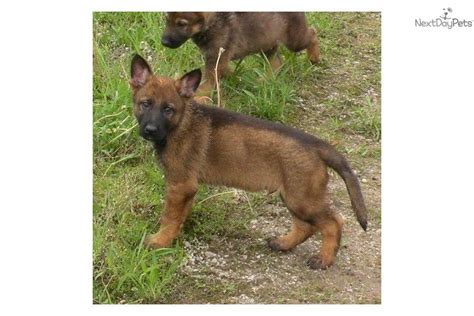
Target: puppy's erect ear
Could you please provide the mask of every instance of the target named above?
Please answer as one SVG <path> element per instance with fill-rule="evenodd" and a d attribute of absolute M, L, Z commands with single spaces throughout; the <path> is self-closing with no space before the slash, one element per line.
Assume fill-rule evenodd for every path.
<path fill-rule="evenodd" d="M 176 81 L 176 88 L 180 96 L 188 98 L 192 97 L 194 93 L 199 86 L 201 79 L 202 74 L 200 69 L 196 69 L 186 74 L 180 79 Z"/>
<path fill-rule="evenodd" d="M 146 82 L 148 78 L 152 75 L 152 72 L 150 67 L 146 61 L 140 56 L 137 53 L 133 58 L 131 64 L 131 78 L 129 82 L 132 87 L 132 88 L 136 89 L 143 86 Z"/>

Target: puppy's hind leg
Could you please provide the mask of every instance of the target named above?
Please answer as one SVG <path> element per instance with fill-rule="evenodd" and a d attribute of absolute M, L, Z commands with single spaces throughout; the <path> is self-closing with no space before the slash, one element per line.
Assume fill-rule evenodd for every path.
<path fill-rule="evenodd" d="M 327 213 L 319 214 L 316 219 L 316 226 L 321 233 L 322 237 L 322 245 L 320 251 L 320 253 L 309 258 L 307 262 L 308 266 L 313 269 L 325 269 L 333 264 L 340 245 L 343 223 L 344 221 L 342 215 L 328 211 Z"/>
<path fill-rule="evenodd" d="M 308 176 L 305 181 L 300 175 L 299 182 L 293 181 L 289 181 L 282 193 L 282 198 L 294 217 L 293 226 L 289 233 L 269 242 L 269 246 L 273 249 L 282 250 L 288 250 L 302 242 L 319 230 L 322 236 L 322 244 L 319 254 L 312 256 L 307 262 L 310 268 L 315 269 L 325 269 L 333 264 L 339 247 L 342 233 L 343 219 L 341 215 L 331 211 L 326 199 L 326 192 L 328 177 L 326 170 L 323 168 L 317 168 L 313 174 Z"/>
<path fill-rule="evenodd" d="M 273 250 L 278 250 L 285 251 L 290 250 L 310 237 L 316 232 L 317 228 L 314 224 L 313 218 L 311 214 L 313 214 L 312 209 L 314 206 L 308 203 L 300 188 L 287 185 L 285 189 L 281 191 L 280 197 L 292 214 L 293 220 L 290 231 L 286 234 L 277 238 L 268 241 L 269 247 Z"/>
<path fill-rule="evenodd" d="M 298 52 L 304 49 L 306 49 L 308 57 L 312 63 L 320 63 L 320 53 L 319 42 L 316 30 L 311 27 L 307 27 L 304 21 L 298 21 L 288 29 L 287 37 L 285 42 L 285 46 L 290 50 L 294 52 Z"/>
<path fill-rule="evenodd" d="M 313 235 L 316 231 L 320 231 L 322 236 L 322 244 L 319 254 L 311 256 L 307 263 L 310 268 L 315 269 L 325 269 L 333 264 L 340 245 L 343 223 L 344 221 L 342 216 L 329 210 L 329 205 L 322 199 L 314 199 L 311 208 L 299 208 L 297 212 L 292 212 L 294 218 L 292 227 L 289 233 L 273 240 L 269 242 L 269 246 L 274 250 L 289 250 L 301 243 Z"/>
<path fill-rule="evenodd" d="M 292 249 L 299 244 L 303 242 L 308 238 L 313 235 L 317 228 L 310 224 L 297 218 L 298 217 L 293 216 L 293 220 L 292 225 L 290 231 L 286 234 L 277 238 L 268 241 L 269 247 L 273 250 L 287 251 Z"/>
<path fill-rule="evenodd" d="M 312 63 L 319 63 L 320 61 L 320 54 L 319 41 L 318 39 L 316 30 L 313 28 L 309 28 L 308 31 L 308 35 L 310 39 L 309 41 L 309 45 L 306 49 L 308 57 Z"/>
<path fill-rule="evenodd" d="M 305 201 L 306 208 L 298 208 L 299 212 L 295 213 L 297 217 L 312 225 L 315 231 L 321 231 L 322 243 L 319 253 L 310 257 L 307 263 L 311 269 L 326 269 L 334 263 L 339 248 L 342 232 L 343 222 L 343 217 L 337 213 L 330 210 L 326 197 L 327 175 L 324 171 L 314 174 L 313 181 L 313 185 L 311 189 L 306 191 L 304 196 L 300 199 Z"/>

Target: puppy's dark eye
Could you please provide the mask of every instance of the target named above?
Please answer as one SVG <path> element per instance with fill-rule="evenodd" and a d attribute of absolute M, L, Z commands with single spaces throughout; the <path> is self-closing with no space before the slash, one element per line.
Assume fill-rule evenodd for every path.
<path fill-rule="evenodd" d="M 166 115 L 170 115 L 174 113 L 174 109 L 168 105 L 167 105 L 163 107 L 163 111 Z"/>
<path fill-rule="evenodd" d="M 183 27 L 187 26 L 188 25 L 188 21 L 184 20 L 178 20 L 176 23 L 178 26 Z"/>
<path fill-rule="evenodd" d="M 146 101 L 142 101 L 140 104 L 143 109 L 149 109 L 152 105 L 152 104 L 151 100 L 144 100 Z"/>

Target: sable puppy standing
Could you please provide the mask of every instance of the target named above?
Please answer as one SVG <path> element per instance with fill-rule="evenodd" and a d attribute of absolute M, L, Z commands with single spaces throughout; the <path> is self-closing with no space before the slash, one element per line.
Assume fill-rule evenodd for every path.
<path fill-rule="evenodd" d="M 289 250 L 301 243 L 318 231 L 322 234 L 322 244 L 319 254 L 311 256 L 307 263 L 312 269 L 325 268 L 333 264 L 339 246 L 343 223 L 343 217 L 329 208 L 326 197 L 328 179 L 327 166 L 333 168 L 345 181 L 353 209 L 361 226 L 365 230 L 367 226 L 366 210 L 358 179 L 353 173 L 346 159 L 327 143 L 293 128 L 213 107 L 197 104 L 192 97 L 200 82 L 201 76 L 200 70 L 191 71 L 178 80 L 154 75 L 144 59 L 136 55 L 132 60 L 130 85 L 133 93 L 134 112 L 139 124 L 140 135 L 153 143 L 160 163 L 164 171 L 166 187 L 166 195 L 158 232 L 146 239 L 146 246 L 157 248 L 169 246 L 179 232 L 190 210 L 199 183 L 230 186 L 250 191 L 277 191 L 292 214 L 293 222 L 290 230 L 287 234 L 269 241 L 269 246 L 275 250 Z"/>
<path fill-rule="evenodd" d="M 172 48 L 177 48 L 190 38 L 198 46 L 205 59 L 205 76 L 206 81 L 198 90 L 203 94 L 208 93 L 215 86 L 215 69 L 220 47 L 225 49 L 219 60 L 217 71 L 218 78 L 228 70 L 228 65 L 231 60 L 241 59 L 250 54 L 261 53 L 265 54 L 269 61 L 272 69 L 276 69 L 282 64 L 278 51 L 279 44 L 285 45 L 289 50 L 296 52 L 306 49 L 311 62 L 318 63 L 320 59 L 319 44 L 315 29 L 307 26 L 304 13 L 300 12 L 172 12 L 167 14 L 166 21 L 166 27 L 161 38 L 162 45 Z"/>

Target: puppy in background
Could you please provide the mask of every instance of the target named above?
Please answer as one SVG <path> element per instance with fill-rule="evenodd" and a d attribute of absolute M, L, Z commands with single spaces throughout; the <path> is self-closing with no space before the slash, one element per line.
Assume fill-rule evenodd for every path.
<path fill-rule="evenodd" d="M 312 63 L 318 63 L 320 59 L 319 43 L 315 29 L 307 25 L 304 13 L 299 12 L 171 12 L 166 14 L 166 27 L 161 38 L 161 43 L 165 46 L 171 48 L 178 48 L 190 38 L 198 46 L 205 59 L 204 83 L 199 88 L 197 95 L 208 95 L 215 87 L 216 80 L 215 71 L 220 48 L 225 49 L 220 57 L 217 72 L 218 79 L 229 70 L 229 61 L 241 59 L 249 55 L 257 53 L 263 53 L 269 61 L 271 67 L 274 71 L 281 66 L 281 59 L 278 53 L 278 47 L 281 42 L 291 51 L 296 52 L 306 49 L 309 58 Z"/>

